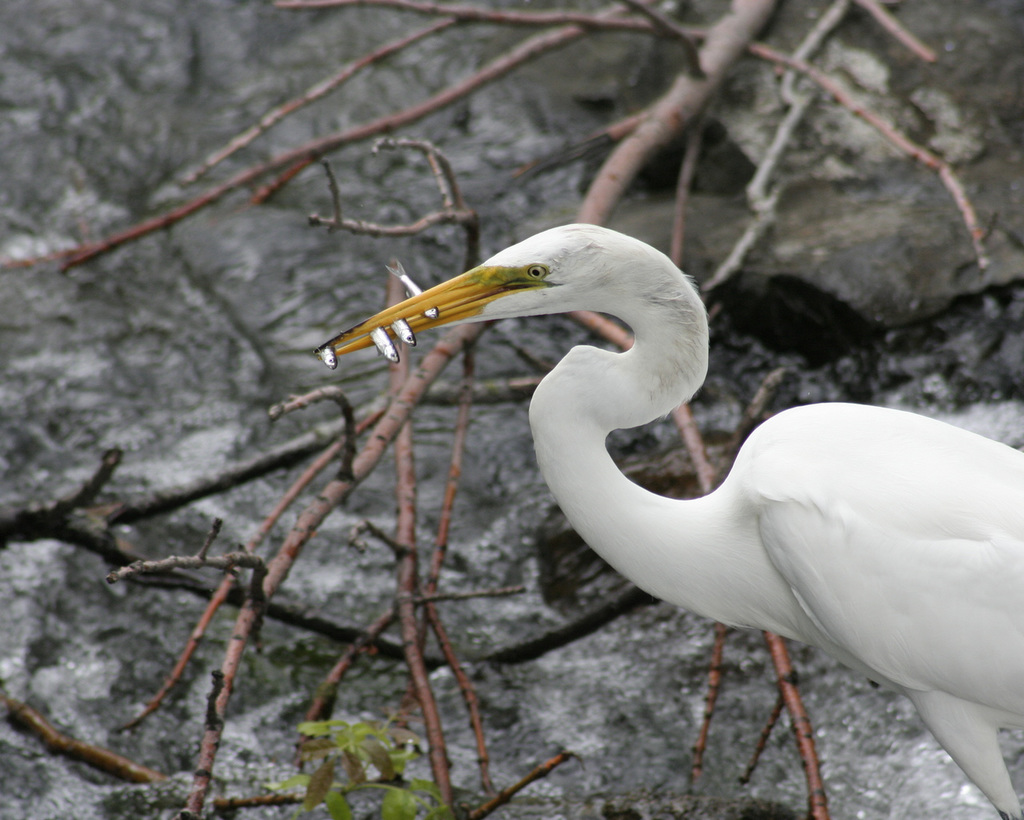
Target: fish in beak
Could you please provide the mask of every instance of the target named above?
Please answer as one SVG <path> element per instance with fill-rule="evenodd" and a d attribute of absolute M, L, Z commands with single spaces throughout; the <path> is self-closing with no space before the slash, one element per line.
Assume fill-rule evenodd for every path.
<path fill-rule="evenodd" d="M 340 333 L 315 350 L 316 355 L 331 369 L 337 368 L 338 356 L 374 346 L 393 363 L 400 359 L 395 339 L 409 345 L 416 344 L 416 334 L 421 331 L 459 322 L 478 321 L 514 314 L 503 312 L 491 316 L 483 314 L 490 304 L 510 294 L 547 287 L 548 268 L 543 265 L 499 266 L 484 264 L 426 291 L 414 295 L 399 304 L 385 309 L 366 320 Z M 411 283 L 407 277 L 392 269 L 410 289 Z"/>

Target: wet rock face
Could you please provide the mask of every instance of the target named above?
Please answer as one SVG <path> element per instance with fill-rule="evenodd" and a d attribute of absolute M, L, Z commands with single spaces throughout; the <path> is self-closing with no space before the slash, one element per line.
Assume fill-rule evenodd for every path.
<path fill-rule="evenodd" d="M 741 327 L 779 349 L 794 350 L 819 361 L 837 356 L 871 328 L 892 328 L 930 319 L 961 297 L 1020 280 L 1024 273 L 1024 106 L 1024 58 L 1021 51 L 1021 20 L 997 2 L 970 7 L 907 5 L 898 19 L 936 51 L 936 63 L 924 63 L 892 39 L 880 43 L 872 22 L 855 14 L 815 60 L 856 104 L 865 107 L 921 148 L 948 163 L 973 203 L 984 238 L 987 268 L 980 268 L 958 205 L 934 168 L 907 158 L 871 126 L 806 80 L 796 84 L 797 93 L 818 95 L 790 142 L 778 176 L 781 194 L 769 239 L 759 243 L 722 299 L 741 321 Z M 765 153 L 781 110 L 777 89 L 760 65 L 749 63 L 730 79 L 729 87 L 711 111 L 704 159 L 688 219 L 688 248 L 683 267 L 700 280 L 708 279 L 749 221 L 736 196 Z M 679 153 L 674 163 L 662 157 L 644 179 L 652 195 L 635 214 L 620 214 L 622 226 L 667 247 L 666 203 L 659 203 L 657 192 L 674 186 Z M 806 24 L 802 10 L 783 7 L 773 25 L 772 38 L 796 38 Z"/>
<path fill-rule="evenodd" d="M 783 165 L 777 224 L 717 298 L 711 379 L 695 405 L 705 430 L 729 429 L 767 372 L 782 363 L 790 368 L 773 406 L 838 399 L 895 403 L 935 412 L 999 400 L 1000 422 L 981 429 L 1019 445 L 1024 353 L 1023 223 L 1024 52 L 1019 3 L 902 3 L 896 13 L 941 55 L 936 66 L 923 65 L 856 11 L 821 63 L 919 143 L 952 161 L 988 228 L 989 270 L 979 272 L 957 208 L 932 172 L 896 156 L 875 133 L 826 101 L 815 104 Z M 341 376 L 354 402 L 366 407 L 381 391 L 387 376 L 370 356 L 331 376 L 311 354 L 317 343 L 380 306 L 385 263 L 396 253 L 422 285 L 456 273 L 462 254 L 455 230 L 399 243 L 310 231 L 304 217 L 330 205 L 318 168 L 257 209 L 241 194 L 168 230 L 67 273 L 51 265 L 0 271 L 0 506 L 52 498 L 81 484 L 108 446 L 126 454 L 104 501 L 182 482 L 266 450 L 306 429 L 307 419 L 267 423 L 266 406 Z M 196 191 L 178 186 L 181 175 L 272 107 L 415 23 L 362 11 L 291 15 L 258 3 L 76 0 L 4 0 L 0 13 L 0 256 L 30 256 L 102 236 L 180 203 Z M 0 678 L 11 694 L 31 701 L 68 733 L 111 746 L 179 777 L 164 790 L 121 785 L 46 753 L 36 740 L 0 723 L 0 818 L 51 815 L 106 819 L 170 814 L 182 806 L 210 684 L 230 635 L 230 615 L 220 621 L 167 707 L 132 734 L 116 731 L 159 687 L 203 606 L 189 591 L 105 585 L 103 560 L 58 541 L 12 543 L 0 552 Z M 665 793 L 687 790 L 686 764 L 703 705 L 709 626 L 667 607 L 649 606 L 534 664 L 475 664 L 498 786 L 519 779 L 549 749 L 565 746 L 584 752 L 586 766 L 555 773 L 541 788 L 557 796 L 645 787 Z M 559 165 L 528 178 L 513 176 L 526 163 L 556 152 L 658 95 L 680 61 L 667 41 L 638 53 L 636 41 L 602 35 L 409 130 L 444 145 L 482 222 L 487 251 L 571 215 L 588 177 L 586 163 Z M 526 596 L 443 606 L 470 657 L 555 626 L 619 589 L 564 528 L 552 547 L 536 533 L 551 501 L 535 468 L 523 406 L 476 407 L 445 584 L 463 590 L 526 583 Z M 838 817 L 946 817 L 959 775 L 904 707 L 822 657 L 796 649 Z M 258 793 L 293 751 L 294 728 L 340 645 L 269 621 L 235 701 L 216 774 L 232 793 Z M 753 61 L 741 67 L 714 105 L 691 211 L 686 269 L 703 280 L 711 274 L 750 218 L 742 195 L 779 114 L 773 69 Z M 290 576 L 281 596 L 358 630 L 390 600 L 392 568 L 386 549 L 347 553 L 347 530 L 360 518 L 393 523 L 392 482 L 377 475 L 328 521 Z M 284 125 L 230 164 L 226 174 L 288 147 L 411 102 L 495 55 L 499 37 L 470 28 L 385 65 L 338 97 Z M 738 635 L 727 650 L 728 681 L 703 788 L 729 795 L 775 697 L 758 636 Z M 196 551 L 214 515 L 226 518 L 224 542 L 244 542 L 295 475 L 282 472 L 156 520 L 117 531 L 152 557 Z M 397 222 L 437 207 L 424 163 L 357 145 L 333 157 L 351 215 Z M 549 361 L 590 337 L 566 320 L 496 326 L 480 342 L 476 363 L 481 376 L 521 375 L 520 346 Z M 696 493 L 691 467 L 678 460 L 678 434 L 666 427 L 619 441 L 617 454 L 635 457 L 636 479 L 666 494 Z M 666 196 L 678 170 L 678 149 L 653 165 L 616 226 L 666 247 Z M 400 669 L 378 656 L 366 662 L 339 701 L 347 717 L 375 716 L 399 702 L 406 687 Z M 429 406 L 417 414 L 422 496 L 436 502 L 449 464 L 451 413 Z M 795 807 L 806 801 L 799 762 L 780 731 L 750 793 Z M 455 687 L 437 675 L 459 778 L 472 782 L 475 753 Z M 817 7 L 785 2 L 766 36 L 782 48 L 796 44 Z M 688 802 L 593 803 L 609 817 L 684 816 Z M 955 815 L 987 819 L 990 808 L 960 792 Z M 713 21 L 723 4 L 709 0 L 686 7 Z"/>

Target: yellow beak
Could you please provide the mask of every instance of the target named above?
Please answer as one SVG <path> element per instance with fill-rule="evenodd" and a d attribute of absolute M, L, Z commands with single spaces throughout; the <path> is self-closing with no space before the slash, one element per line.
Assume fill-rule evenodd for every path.
<path fill-rule="evenodd" d="M 396 337 L 408 344 L 415 344 L 415 333 L 455 322 L 470 320 L 481 312 L 487 304 L 513 291 L 544 285 L 522 274 L 524 269 L 492 266 L 480 266 L 391 307 L 340 333 L 315 350 L 316 354 L 329 368 L 336 368 L 338 356 L 375 345 L 389 360 L 398 361 L 398 353 L 393 341 Z"/>

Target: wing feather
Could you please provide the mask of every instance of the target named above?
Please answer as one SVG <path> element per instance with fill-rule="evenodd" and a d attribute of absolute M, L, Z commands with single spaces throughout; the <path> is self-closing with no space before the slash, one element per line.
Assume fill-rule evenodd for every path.
<path fill-rule="evenodd" d="M 986 690 L 992 707 L 1024 714 L 1024 609 L 1017 604 L 1024 589 L 1024 454 L 979 436 L 908 413 L 850 405 L 819 405 L 783 413 L 754 433 L 744 450 L 747 492 L 757 500 L 761 537 L 771 560 L 790 585 L 807 614 L 834 644 L 849 653 L 880 679 L 908 690 L 940 689 L 970 700 Z"/>

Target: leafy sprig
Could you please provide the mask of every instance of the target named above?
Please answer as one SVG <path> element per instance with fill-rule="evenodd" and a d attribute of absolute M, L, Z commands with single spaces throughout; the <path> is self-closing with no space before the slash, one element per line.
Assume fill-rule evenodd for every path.
<path fill-rule="evenodd" d="M 324 804 L 332 820 L 352 820 L 353 815 L 347 795 L 357 790 L 378 789 L 384 792 L 380 807 L 382 820 L 455 820 L 451 808 L 443 802 L 437 785 L 430 780 L 414 779 L 407 782 L 401 778 L 407 764 L 419 756 L 420 737 L 405 728 L 374 721 L 354 723 L 338 720 L 300 723 L 299 732 L 307 738 L 301 745 L 300 760 L 309 763 L 319 761 L 318 767 L 310 774 L 298 774 L 283 781 L 267 784 L 273 790 L 304 789 L 304 799 L 295 816 Z M 336 780 L 340 769 L 347 781 Z"/>

